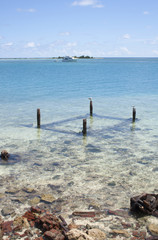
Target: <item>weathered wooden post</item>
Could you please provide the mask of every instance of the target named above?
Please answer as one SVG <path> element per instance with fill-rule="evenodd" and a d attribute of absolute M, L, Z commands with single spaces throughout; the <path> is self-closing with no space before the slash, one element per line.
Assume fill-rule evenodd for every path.
<path fill-rule="evenodd" d="M 93 116 L 93 107 L 92 98 L 89 98 L 90 102 L 90 116 Z"/>
<path fill-rule="evenodd" d="M 37 128 L 40 128 L 40 109 L 37 109 Z"/>
<path fill-rule="evenodd" d="M 90 104 L 90 116 L 93 116 L 93 104 L 91 99 Z"/>
<path fill-rule="evenodd" d="M 85 134 L 86 136 L 87 130 L 87 123 L 86 119 L 83 119 L 83 132 L 82 130 L 84 136 Z"/>
<path fill-rule="evenodd" d="M 134 106 L 133 108 L 133 122 L 135 122 L 136 118 L 136 110 Z"/>

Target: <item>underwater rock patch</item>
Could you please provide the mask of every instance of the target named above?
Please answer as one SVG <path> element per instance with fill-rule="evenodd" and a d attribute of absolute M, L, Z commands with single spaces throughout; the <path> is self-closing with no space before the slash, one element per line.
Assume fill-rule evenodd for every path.
<path fill-rule="evenodd" d="M 29 200 L 29 204 L 32 206 L 36 205 L 40 202 L 40 198 L 38 197 L 34 197 L 34 198 Z"/>
<path fill-rule="evenodd" d="M 52 194 L 42 194 L 41 197 L 41 201 L 48 202 L 46 203 L 51 203 L 56 200 Z"/>
<path fill-rule="evenodd" d="M 33 189 L 35 188 L 30 188 L 24 187 L 22 190 L 27 193 L 34 193 L 37 192 Z"/>
<path fill-rule="evenodd" d="M 112 187 L 116 185 L 115 181 L 112 181 L 108 183 L 109 184 L 107 185 Z"/>
<path fill-rule="evenodd" d="M 155 169 L 154 167 L 152 171 L 154 172 L 158 171 L 158 167 L 155 167 Z"/>
<path fill-rule="evenodd" d="M 10 215 L 14 213 L 14 209 L 10 207 L 4 207 L 1 211 L 2 215 L 5 216 Z"/>
<path fill-rule="evenodd" d="M 8 188 L 5 192 L 5 193 L 10 194 L 15 194 L 19 192 L 20 190 L 20 189 L 13 187 Z"/>

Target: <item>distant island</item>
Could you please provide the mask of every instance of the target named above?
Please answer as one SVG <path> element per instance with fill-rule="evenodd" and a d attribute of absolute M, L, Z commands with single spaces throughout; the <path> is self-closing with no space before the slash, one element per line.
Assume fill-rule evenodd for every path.
<path fill-rule="evenodd" d="M 82 55 L 78 57 L 77 56 L 73 56 L 73 58 L 80 59 L 93 59 L 95 57 L 86 56 Z M 51 59 L 61 59 L 65 58 L 60 56 L 58 57 L 54 57 Z"/>

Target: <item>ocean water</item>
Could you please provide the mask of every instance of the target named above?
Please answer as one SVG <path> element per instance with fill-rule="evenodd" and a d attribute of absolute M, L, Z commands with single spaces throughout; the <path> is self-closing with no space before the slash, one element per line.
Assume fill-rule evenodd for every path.
<path fill-rule="evenodd" d="M 61 211 L 83 210 L 94 209 L 97 205 L 99 209 L 112 208 L 129 208 L 129 198 L 142 192 L 153 193 L 158 193 L 157 181 L 158 165 L 158 58 L 106 58 L 102 59 L 81 60 L 67 63 L 59 61 L 49 60 L 0 60 L 0 150 L 6 149 L 10 154 L 8 162 L 0 160 L 0 176 L 4 179 L 12 178 L 12 182 L 6 181 L 6 185 L 0 189 L 3 193 L 8 186 L 30 187 L 53 194 L 56 199 L 62 198 L 65 204 Z M 41 128 L 38 130 L 36 121 L 37 108 L 41 109 Z M 87 118 L 87 136 L 82 135 L 83 118 Z M 132 122 L 132 106 L 136 107 L 137 116 L 136 123 Z M 89 96 L 93 101 L 93 118 L 89 114 Z M 51 184 L 55 188 L 50 188 Z"/>

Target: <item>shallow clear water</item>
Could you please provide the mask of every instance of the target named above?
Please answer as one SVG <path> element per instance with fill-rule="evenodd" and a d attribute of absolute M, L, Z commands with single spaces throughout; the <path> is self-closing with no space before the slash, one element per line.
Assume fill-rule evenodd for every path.
<path fill-rule="evenodd" d="M 0 173 L 2 177 L 14 176 L 13 185 L 37 187 L 49 189 L 48 184 L 56 185 L 58 190 L 53 192 L 56 198 L 61 197 L 68 200 L 66 208 L 76 208 L 87 209 L 90 203 L 98 204 L 102 208 L 115 207 L 129 207 L 129 197 L 143 192 L 154 193 L 158 191 L 156 180 L 158 169 L 158 155 L 157 151 L 158 135 L 158 59 L 139 58 L 119 59 L 108 59 L 79 60 L 74 63 L 55 62 L 51 60 L 0 60 L 0 84 L 1 88 L 0 101 L 0 150 L 6 149 L 12 155 L 8 162 L 0 161 Z M 36 128 L 36 114 L 37 108 L 41 108 L 41 129 Z M 88 97 L 93 97 L 94 117 L 89 117 L 89 102 Z M 83 118 L 87 118 L 87 136 L 83 136 L 82 131 Z M 137 118 L 136 122 L 132 124 L 132 106 L 136 106 Z"/>

